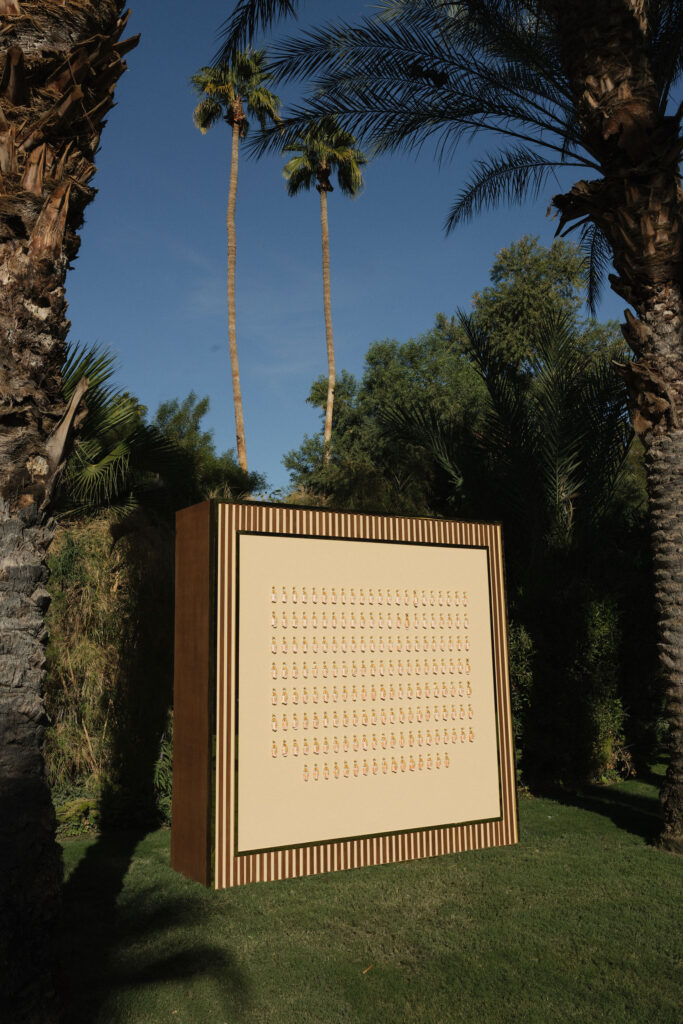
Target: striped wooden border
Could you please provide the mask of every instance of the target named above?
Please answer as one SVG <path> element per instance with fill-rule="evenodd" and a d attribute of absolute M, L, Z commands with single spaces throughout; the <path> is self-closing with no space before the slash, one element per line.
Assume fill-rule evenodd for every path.
<path fill-rule="evenodd" d="M 266 881 L 512 844 L 519 841 L 510 699 L 501 530 L 498 524 L 472 523 L 421 518 L 388 517 L 277 506 L 217 503 L 218 524 L 215 837 L 214 885 L 218 889 L 259 881 Z M 398 834 L 337 841 L 289 849 L 234 856 L 232 840 L 235 822 L 235 781 L 233 767 L 236 581 L 236 535 L 238 531 L 434 544 L 482 546 L 488 548 L 490 561 L 493 635 L 502 798 L 502 820 L 474 824 L 426 829 Z"/>

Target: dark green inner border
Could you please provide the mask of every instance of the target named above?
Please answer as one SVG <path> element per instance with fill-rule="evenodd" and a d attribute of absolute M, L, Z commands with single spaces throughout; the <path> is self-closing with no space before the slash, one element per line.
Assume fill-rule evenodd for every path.
<path fill-rule="evenodd" d="M 463 544 L 452 544 L 437 542 L 422 542 L 364 538 L 337 537 L 317 534 L 281 533 L 259 530 L 236 530 L 236 565 L 235 666 L 235 721 L 234 726 L 235 819 L 233 837 L 233 856 L 237 857 L 263 853 L 277 852 L 352 841 L 441 830 L 445 828 L 464 827 L 468 825 L 502 821 L 504 809 L 502 782 L 501 760 L 494 631 L 493 624 L 493 599 L 489 545 Z M 499 802 L 501 811 L 500 816 L 463 822 L 452 822 L 432 826 L 414 827 L 392 831 L 325 839 L 260 849 L 238 850 L 237 837 L 238 833 L 239 795 L 238 779 L 239 767 L 239 656 L 240 614 L 240 537 L 253 536 L 382 544 L 417 547 L 440 547 L 452 549 L 485 550 L 487 557 L 487 569 L 489 588 L 489 611 L 493 680 L 494 714 L 495 720 Z"/>
<path fill-rule="evenodd" d="M 218 645 L 219 640 L 218 633 L 217 607 L 218 601 L 218 558 L 219 554 L 218 541 L 218 517 L 216 508 L 211 506 L 209 518 L 209 676 L 208 697 L 209 701 L 208 722 L 209 727 L 207 765 L 209 773 L 208 793 L 209 799 L 209 806 L 207 810 L 207 850 L 208 878 L 211 882 L 215 880 L 215 841 L 216 819 L 216 735 L 217 697 Z"/>

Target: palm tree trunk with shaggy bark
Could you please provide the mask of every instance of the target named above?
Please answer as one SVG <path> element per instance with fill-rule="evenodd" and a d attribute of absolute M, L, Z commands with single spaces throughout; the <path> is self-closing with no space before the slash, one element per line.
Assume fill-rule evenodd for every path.
<path fill-rule="evenodd" d="M 636 358 L 619 369 L 629 388 L 633 427 L 645 444 L 653 545 L 655 596 L 658 611 L 660 664 L 667 686 L 670 759 L 661 797 L 664 822 L 660 840 L 663 847 L 683 853 L 683 266 L 681 243 L 683 225 L 678 170 L 680 155 L 679 125 L 674 118 L 663 116 L 650 64 L 647 36 L 647 6 L 640 0 L 574 0 L 573 4 L 547 0 L 545 7 L 556 20 L 565 45 L 561 60 L 574 94 L 577 111 L 588 131 L 589 144 L 603 171 L 602 179 L 577 182 L 568 193 L 553 198 L 562 223 L 588 218 L 598 225 L 611 244 L 616 275 L 610 278 L 613 290 L 631 304 L 637 316 L 626 310 L 622 331 Z"/>
<path fill-rule="evenodd" d="M 660 667 L 666 681 L 669 765 L 660 795 L 664 826 L 660 838 L 661 846 L 683 854 L 683 365 L 683 298 L 680 287 L 672 283 L 652 288 L 651 294 L 641 301 L 632 298 L 640 320 L 630 321 L 624 333 L 639 359 L 622 370 L 631 393 L 634 425 L 646 444 L 645 462 L 650 510 L 654 576 L 654 589 L 658 623 Z"/>
<path fill-rule="evenodd" d="M 60 373 L 68 328 L 64 285 L 67 268 L 77 253 L 84 210 L 96 192 L 88 183 L 95 171 L 94 158 L 106 114 L 112 105 L 115 85 L 126 66 L 122 56 L 136 45 L 137 39 L 120 40 L 127 20 L 120 0 L 46 0 L 39 2 L 0 0 L 0 361 L 0 822 L 0 998 L 8 1021 L 48 1024 L 58 1018 L 53 971 L 61 882 L 61 856 L 55 840 L 55 818 L 41 751 L 46 721 L 42 695 L 47 635 L 43 618 L 48 605 L 46 555 L 55 529 L 49 508 L 73 435 L 86 411 L 82 401 L 86 381 L 66 407 L 62 398 Z"/>

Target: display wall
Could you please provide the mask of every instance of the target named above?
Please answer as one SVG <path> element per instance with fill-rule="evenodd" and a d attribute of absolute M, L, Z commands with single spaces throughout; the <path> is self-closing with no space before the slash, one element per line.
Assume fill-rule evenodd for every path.
<path fill-rule="evenodd" d="M 500 526 L 492 524 L 356 515 L 268 505 L 209 502 L 180 512 L 177 519 L 175 734 L 172 845 L 172 866 L 189 877 L 220 887 L 513 843 L 517 835 Z"/>

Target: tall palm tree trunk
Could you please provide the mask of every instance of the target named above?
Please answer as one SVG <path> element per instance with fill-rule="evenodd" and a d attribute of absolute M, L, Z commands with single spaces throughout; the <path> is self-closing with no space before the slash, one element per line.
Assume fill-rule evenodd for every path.
<path fill-rule="evenodd" d="M 236 307 L 235 296 L 236 250 L 235 215 L 238 177 L 239 145 L 242 119 L 234 119 L 232 125 L 232 142 L 229 191 L 227 218 L 228 250 L 228 279 L 227 283 L 228 307 L 229 346 L 233 392 L 238 460 L 241 467 L 246 473 L 248 469 L 242 400 L 236 334 Z"/>
<path fill-rule="evenodd" d="M 659 842 L 667 849 L 683 853 L 683 297 L 680 286 L 669 285 L 654 289 L 649 302 L 639 309 L 638 331 L 641 343 L 638 362 L 625 369 L 633 397 L 634 419 L 646 444 L 645 462 L 651 521 L 655 600 L 657 612 L 660 667 L 666 681 L 669 762 L 660 797 L 663 814 L 663 828 Z M 654 398 L 659 407 L 656 425 L 648 415 L 644 420 L 641 408 L 649 406 Z M 639 379 L 641 365 L 646 379 Z M 659 393 L 653 392 L 653 381 Z"/>
<path fill-rule="evenodd" d="M 327 192 L 331 190 L 330 185 L 324 182 L 317 186 L 320 196 L 322 251 L 323 291 L 327 354 L 328 362 L 328 385 L 324 433 L 324 462 L 329 463 L 331 454 L 330 445 L 331 440 L 335 386 L 336 380 L 334 347 L 331 307 L 329 236 L 327 209 Z"/>
<path fill-rule="evenodd" d="M 46 632 L 43 618 L 48 605 L 46 555 L 54 530 L 49 506 L 74 431 L 83 416 L 84 383 L 67 407 L 62 399 L 60 374 L 68 328 L 64 287 L 67 268 L 78 251 L 83 212 L 95 193 L 89 183 L 105 115 L 113 103 L 114 85 L 125 68 L 123 56 L 138 40 L 119 41 L 126 22 L 120 0 L 83 0 L 61 3 L 0 0 L 0 335 L 0 823 L 0 1003 L 8 1021 L 48 1024 L 57 1018 L 53 971 L 61 881 L 61 856 L 55 840 L 55 817 L 41 751 L 46 718 L 43 699 Z"/>

